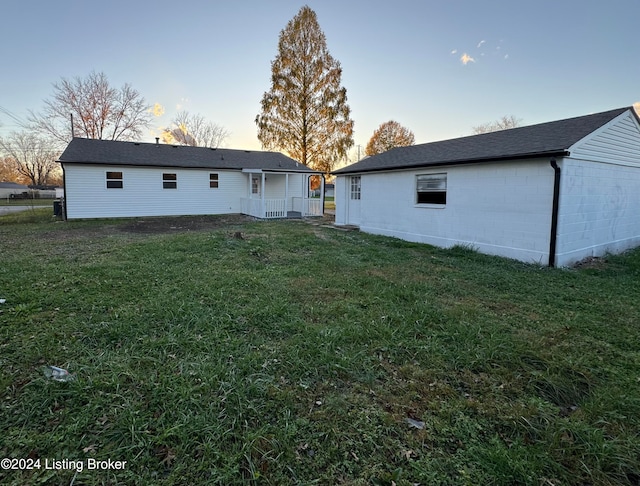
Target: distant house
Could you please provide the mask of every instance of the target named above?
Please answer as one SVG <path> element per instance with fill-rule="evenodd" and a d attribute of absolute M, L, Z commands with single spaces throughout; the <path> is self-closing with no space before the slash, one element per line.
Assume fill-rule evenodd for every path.
<path fill-rule="evenodd" d="M 280 153 L 209 148 L 74 138 L 59 158 L 64 174 L 65 206 L 67 219 L 178 215 L 199 215 L 241 213 L 261 218 L 284 218 L 288 216 L 321 216 L 323 212 L 323 198 L 309 199 L 310 176 L 321 174 Z"/>
<path fill-rule="evenodd" d="M 335 193 L 335 185 L 332 183 L 327 183 L 329 184 L 325 184 L 325 196 L 328 197 L 334 197 Z"/>
<path fill-rule="evenodd" d="M 631 107 L 591 115 L 479 135 L 393 149 L 336 171 L 336 225 L 357 225 L 362 231 L 445 247 L 464 244 L 485 253 L 554 266 L 566 266 L 589 257 L 619 252 L 640 245 L 640 119 Z"/>
<path fill-rule="evenodd" d="M 0 182 L 0 198 L 4 199 L 9 198 L 13 196 L 20 195 L 20 196 L 24 193 L 28 193 L 29 189 L 28 186 L 12 182 Z"/>

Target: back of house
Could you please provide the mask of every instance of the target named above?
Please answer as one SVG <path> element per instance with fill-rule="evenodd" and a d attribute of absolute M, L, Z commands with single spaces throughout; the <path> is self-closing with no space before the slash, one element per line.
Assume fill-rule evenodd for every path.
<path fill-rule="evenodd" d="M 242 213 L 261 218 L 284 218 L 294 212 L 303 216 L 322 214 L 322 201 L 309 198 L 310 178 L 322 175 L 280 153 L 130 142 L 74 138 L 58 160 L 63 166 L 66 215 L 68 219 L 152 216 L 203 215 Z"/>

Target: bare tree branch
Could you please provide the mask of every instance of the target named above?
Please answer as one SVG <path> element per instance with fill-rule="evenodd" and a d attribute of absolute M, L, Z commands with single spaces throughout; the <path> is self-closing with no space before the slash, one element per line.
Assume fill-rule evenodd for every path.
<path fill-rule="evenodd" d="M 473 127 L 473 134 L 479 134 L 497 131 L 514 128 L 521 126 L 521 121 L 523 120 L 516 118 L 514 115 L 504 116 L 498 120 Z"/>
<path fill-rule="evenodd" d="M 123 140 L 137 140 L 141 138 L 144 128 L 149 126 L 151 119 L 150 107 L 139 93 L 128 84 L 119 89 L 111 87 L 105 74 L 92 72 L 85 78 L 78 77 L 71 79 L 62 78 L 60 82 L 53 84 L 53 96 L 44 102 L 44 110 L 40 113 L 30 112 L 29 120 L 34 128 L 48 135 L 58 142 L 65 144 L 72 139 L 70 115 L 73 115 L 73 130 L 75 136 L 98 139 Z"/>
<path fill-rule="evenodd" d="M 221 146 L 229 135 L 229 132 L 225 128 L 207 120 L 201 114 L 191 114 L 186 111 L 178 113 L 172 121 L 172 126 L 164 130 L 162 136 L 164 143 L 174 143 L 184 145 L 217 148 Z"/>
<path fill-rule="evenodd" d="M 28 179 L 34 185 L 45 185 L 52 174 L 57 168 L 56 160 L 60 153 L 53 150 L 50 142 L 32 132 L 24 131 L 21 132 L 13 132 L 6 138 L 0 138 L 0 148 L 5 151 L 8 158 L 12 161 L 17 172 Z"/>

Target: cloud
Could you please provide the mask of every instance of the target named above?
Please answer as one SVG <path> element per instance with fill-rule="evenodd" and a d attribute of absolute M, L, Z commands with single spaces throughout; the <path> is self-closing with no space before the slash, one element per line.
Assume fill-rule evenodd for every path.
<path fill-rule="evenodd" d="M 466 65 L 471 62 L 475 63 L 475 59 L 467 54 L 468 53 L 464 53 L 460 58 L 461 62 L 465 65 Z"/>
<path fill-rule="evenodd" d="M 156 117 L 160 117 L 161 116 L 165 113 L 165 109 L 164 108 L 161 104 L 157 103 L 155 103 L 151 110 L 152 114 Z"/>
<path fill-rule="evenodd" d="M 458 50 L 457 49 L 453 49 L 451 52 L 452 56 L 453 55 L 457 54 Z"/>
<path fill-rule="evenodd" d="M 482 40 L 477 44 L 477 48 L 479 48 L 484 44 L 486 43 L 486 40 Z"/>

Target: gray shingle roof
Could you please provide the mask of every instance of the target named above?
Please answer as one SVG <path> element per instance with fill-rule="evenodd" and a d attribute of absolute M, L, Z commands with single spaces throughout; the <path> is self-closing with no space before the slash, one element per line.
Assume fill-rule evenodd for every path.
<path fill-rule="evenodd" d="M 26 190 L 28 190 L 28 186 L 20 184 L 13 182 L 8 182 L 0 181 L 0 188 L 5 189 Z"/>
<path fill-rule="evenodd" d="M 388 151 L 362 160 L 332 173 L 342 174 L 455 164 L 559 155 L 565 153 L 572 145 L 626 111 L 634 109 L 626 107 L 605 112 L 584 116 L 495 132 L 405 147 L 394 148 Z"/>
<path fill-rule="evenodd" d="M 239 170 L 244 169 L 259 169 L 280 171 L 317 173 L 279 152 L 250 151 L 227 149 L 213 149 L 201 147 L 179 146 L 164 144 L 129 142 L 78 138 L 74 138 L 69 144 L 58 160 L 61 164 L 87 164 L 190 168 L 223 169 Z"/>

